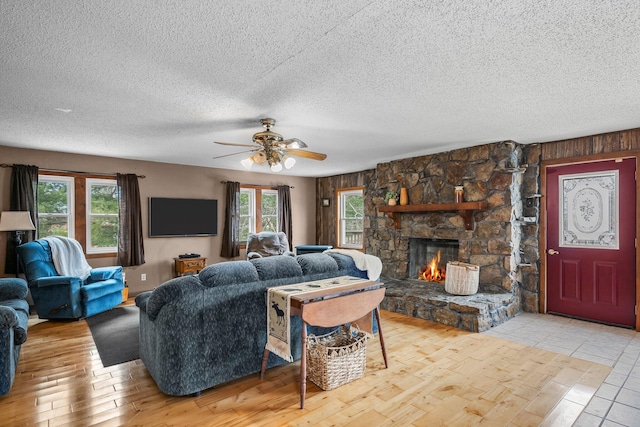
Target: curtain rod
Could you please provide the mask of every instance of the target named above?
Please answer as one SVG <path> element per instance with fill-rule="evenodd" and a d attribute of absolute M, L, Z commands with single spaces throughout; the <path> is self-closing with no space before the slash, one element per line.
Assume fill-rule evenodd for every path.
<path fill-rule="evenodd" d="M 279 185 L 273 185 L 255 184 L 241 184 L 242 186 L 259 187 L 268 187 L 275 188 Z M 224 180 L 220 181 L 221 184 L 225 184 L 230 181 L 225 181 Z M 291 190 L 292 189 L 296 188 L 294 186 L 290 186 Z"/>
<path fill-rule="evenodd" d="M 66 170 L 58 169 L 40 168 L 39 170 L 47 172 L 65 173 L 82 174 L 88 175 L 109 176 L 114 176 L 118 173 L 106 173 L 88 172 L 80 171 Z M 13 167 L 13 165 L 9 164 L 4 164 L 3 162 L 0 166 L 4 168 Z M 144 175 L 137 175 L 137 177 L 143 179 L 147 177 Z"/>

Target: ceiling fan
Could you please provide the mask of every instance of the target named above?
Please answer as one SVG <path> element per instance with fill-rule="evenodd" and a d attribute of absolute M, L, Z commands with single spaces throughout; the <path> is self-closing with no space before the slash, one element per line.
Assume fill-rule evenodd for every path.
<path fill-rule="evenodd" d="M 295 160 L 292 156 L 302 157 L 314 160 L 325 160 L 327 156 L 324 154 L 304 150 L 307 146 L 304 142 L 296 138 L 285 139 L 279 134 L 270 130 L 275 124 L 275 119 L 269 118 L 263 118 L 260 121 L 266 130 L 253 134 L 253 141 L 256 145 L 234 143 L 213 141 L 218 144 L 232 146 L 247 147 L 251 149 L 242 152 L 214 157 L 214 159 L 236 155 L 248 152 L 253 152 L 251 156 L 241 161 L 241 163 L 248 171 L 255 162 L 257 165 L 268 164 L 273 172 L 278 172 L 282 170 L 284 163 L 285 168 L 289 169 L 295 164 Z"/>

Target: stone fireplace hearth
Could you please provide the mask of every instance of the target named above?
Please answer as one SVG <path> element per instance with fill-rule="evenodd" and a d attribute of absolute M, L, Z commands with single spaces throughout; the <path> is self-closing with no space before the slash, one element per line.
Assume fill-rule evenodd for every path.
<path fill-rule="evenodd" d="M 370 195 L 372 203 L 365 209 L 365 252 L 380 257 L 383 263 L 382 279 L 388 289 L 381 308 L 471 331 L 483 331 L 504 322 L 521 310 L 523 292 L 538 278 L 535 241 L 526 237 L 537 232 L 537 224 L 522 223 L 524 191 L 531 195 L 537 191 L 536 181 L 526 181 L 530 176 L 537 176 L 537 170 L 523 163 L 523 146 L 507 141 L 498 143 L 379 164 L 365 187 L 365 195 Z M 440 249 L 440 268 L 446 268 L 447 261 L 458 261 L 480 266 L 478 294 L 460 297 L 446 293 L 443 282 L 417 280 L 418 271 L 435 256 L 428 243 L 444 243 L 449 246 Z M 389 210 L 379 211 L 378 206 L 384 205 L 384 195 L 388 190 L 398 191 L 401 187 L 408 188 L 409 204 L 425 208 Z M 471 213 L 454 202 L 454 188 L 463 185 L 465 202 L 478 202 Z"/>
<path fill-rule="evenodd" d="M 448 294 L 442 284 L 411 279 L 384 279 L 386 291 L 381 307 L 386 310 L 396 312 L 473 332 L 481 332 L 503 323 L 514 316 L 519 310 L 520 303 L 518 297 L 511 292 L 493 293 L 485 293 L 481 292 L 467 296 L 459 296 Z"/>

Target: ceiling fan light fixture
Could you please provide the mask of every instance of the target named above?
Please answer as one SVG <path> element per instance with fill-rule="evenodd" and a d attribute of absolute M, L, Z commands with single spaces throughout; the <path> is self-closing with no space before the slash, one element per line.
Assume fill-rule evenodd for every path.
<path fill-rule="evenodd" d="M 262 165 L 267 159 L 267 158 L 264 152 L 262 151 L 258 151 L 251 156 L 252 161 L 257 164 Z"/>
<path fill-rule="evenodd" d="M 254 162 L 251 156 L 250 158 L 243 159 L 241 162 L 242 166 L 247 170 L 251 170 L 252 166 Z"/>
<path fill-rule="evenodd" d="M 288 156 L 284 155 L 286 156 L 283 156 L 283 160 L 284 166 L 286 169 L 290 169 L 294 166 L 296 162 L 295 158 Z"/>
<path fill-rule="evenodd" d="M 283 169 L 282 164 L 278 162 L 271 165 L 271 171 L 274 172 L 279 172 Z"/>
<path fill-rule="evenodd" d="M 286 143 L 286 148 L 291 149 L 299 149 L 306 148 L 307 146 L 304 142 L 297 138 L 291 138 L 284 141 L 282 142 Z"/>
<path fill-rule="evenodd" d="M 223 145 L 236 146 L 250 148 L 242 152 L 249 152 L 253 153 L 247 158 L 240 161 L 245 170 L 250 170 L 254 164 L 269 166 L 272 172 L 281 172 L 283 168 L 290 169 L 296 164 L 296 156 L 314 160 L 326 160 L 326 154 L 318 153 L 306 150 L 307 144 L 297 138 L 283 139 L 282 135 L 271 130 L 276 121 L 271 118 L 264 118 L 260 120 L 265 130 L 254 134 L 253 139 L 254 145 L 216 141 L 213 142 Z M 224 154 L 212 158 L 216 159 L 242 153 L 233 153 L 234 154 Z"/>

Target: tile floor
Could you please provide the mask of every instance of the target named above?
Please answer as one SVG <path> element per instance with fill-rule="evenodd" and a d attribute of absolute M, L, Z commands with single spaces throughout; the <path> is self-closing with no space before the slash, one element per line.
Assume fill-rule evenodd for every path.
<path fill-rule="evenodd" d="M 522 313 L 507 322 L 483 333 L 488 335 L 611 366 L 612 371 L 603 383 L 588 400 L 581 402 L 583 408 L 573 423 L 574 427 L 600 426 L 605 427 L 640 426 L 640 333 L 627 329 L 609 326 L 551 315 Z M 567 423 L 560 424 L 550 423 L 550 425 L 572 425 Z M 574 402 L 571 397 L 567 396 L 567 400 Z"/>

